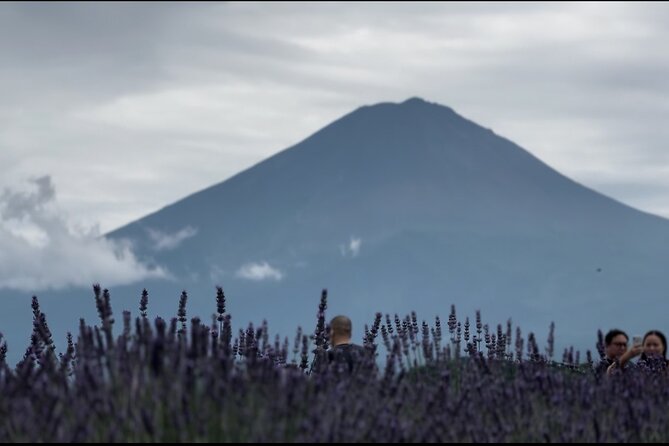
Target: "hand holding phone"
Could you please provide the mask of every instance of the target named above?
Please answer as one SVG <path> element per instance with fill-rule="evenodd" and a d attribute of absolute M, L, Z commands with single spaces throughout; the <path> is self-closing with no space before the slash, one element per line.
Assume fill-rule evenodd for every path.
<path fill-rule="evenodd" d="M 633 337 L 633 346 L 640 346 L 642 343 L 642 337 L 638 335 L 637 335 Z"/>

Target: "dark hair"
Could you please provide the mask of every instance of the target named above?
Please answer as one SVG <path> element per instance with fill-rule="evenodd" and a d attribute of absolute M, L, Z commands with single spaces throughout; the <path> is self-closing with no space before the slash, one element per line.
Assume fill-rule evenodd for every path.
<path fill-rule="evenodd" d="M 623 331 L 619 329 L 612 329 L 606 334 L 605 339 L 605 344 L 608 348 L 612 342 L 614 337 L 621 335 L 625 336 L 626 340 L 630 340 L 627 334 Z"/>
<path fill-rule="evenodd" d="M 660 338 L 661 341 L 663 345 L 662 354 L 666 361 L 667 343 L 667 341 L 665 336 L 661 331 L 657 330 L 650 330 L 644 335 L 643 339 L 643 343 L 645 343 L 645 341 L 649 336 L 654 335 Z"/>

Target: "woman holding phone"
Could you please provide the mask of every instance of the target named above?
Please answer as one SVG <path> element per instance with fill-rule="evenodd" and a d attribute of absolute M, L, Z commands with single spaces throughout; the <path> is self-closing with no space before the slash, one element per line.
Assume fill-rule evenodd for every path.
<path fill-rule="evenodd" d="M 639 342 L 639 338 L 635 336 L 633 341 L 634 345 L 620 357 L 619 364 L 614 363 L 608 368 L 607 373 L 610 374 L 617 368 L 624 368 L 628 361 L 634 357 L 641 355 L 637 364 L 654 370 L 665 370 L 667 367 L 667 342 L 666 337 L 660 330 L 649 330 Z"/>

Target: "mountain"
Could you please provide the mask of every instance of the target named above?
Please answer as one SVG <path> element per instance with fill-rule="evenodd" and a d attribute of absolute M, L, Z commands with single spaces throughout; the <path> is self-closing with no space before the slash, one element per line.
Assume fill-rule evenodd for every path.
<path fill-rule="evenodd" d="M 665 326 L 664 314 L 668 314 L 669 221 L 631 208 L 566 178 L 514 143 L 458 115 L 451 108 L 414 98 L 401 103 L 384 103 L 359 108 L 302 141 L 227 180 L 196 193 L 106 235 L 110 238 L 130 241 L 141 260 L 169 269 L 172 278 L 111 289 L 112 302 L 119 321 L 122 308 L 136 311 L 142 286 L 149 289 L 152 314 L 174 317 L 181 289 L 189 291 L 188 314 L 208 319 L 215 310 L 215 285 L 222 285 L 228 298 L 228 309 L 239 326 L 268 319 L 270 330 L 292 338 L 298 325 L 312 332 L 321 288 L 329 289 L 328 317 L 343 313 L 353 317 L 355 339 L 361 339 L 364 323 L 371 324 L 375 311 L 403 315 L 415 309 L 419 318 L 432 323 L 436 314 L 446 321 L 452 302 L 462 318 L 482 309 L 484 320 L 496 325 L 512 318 L 524 331 L 534 331 L 543 345 L 551 320 L 556 322 L 556 340 L 594 351 L 597 329 L 622 328 L 633 334 Z M 47 315 L 52 321 L 60 310 L 56 299 L 50 299 Z"/>

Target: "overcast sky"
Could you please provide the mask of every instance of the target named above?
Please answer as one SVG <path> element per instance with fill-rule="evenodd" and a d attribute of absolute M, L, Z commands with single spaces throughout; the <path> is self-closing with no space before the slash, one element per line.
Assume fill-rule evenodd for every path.
<path fill-rule="evenodd" d="M 24 252 L 25 265 L 10 258 L 12 249 L 48 254 L 74 243 L 90 247 L 92 233 L 105 233 L 224 179 L 299 141 L 357 107 L 382 102 L 400 102 L 414 96 L 452 107 L 456 112 L 513 141 L 570 178 L 638 209 L 669 217 L 669 56 L 669 4 L 621 3 L 494 3 L 490 4 L 408 3 L 8 3 L 2 2 L 0 14 L 0 252 L 0 289 L 35 263 Z M 127 270 L 160 275 L 162 271 L 143 271 L 124 246 L 112 248 Z M 75 283 L 73 278 L 63 278 L 58 284 Z M 99 266 L 108 270 L 113 256 Z"/>

